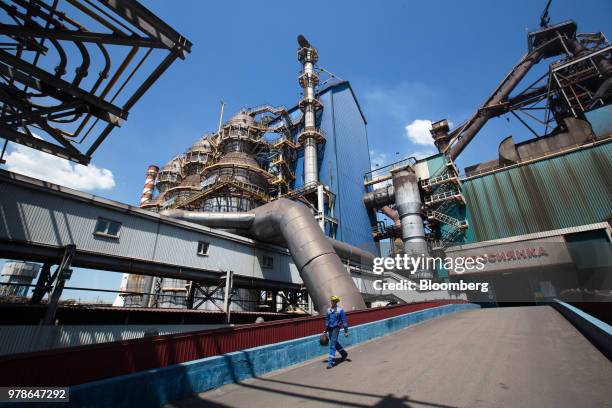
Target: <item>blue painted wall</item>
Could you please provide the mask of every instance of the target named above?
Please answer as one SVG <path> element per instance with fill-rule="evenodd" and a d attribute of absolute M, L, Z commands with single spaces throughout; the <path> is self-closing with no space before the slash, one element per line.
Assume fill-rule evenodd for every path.
<path fill-rule="evenodd" d="M 370 171 L 370 158 L 366 127 L 366 123 L 360 111 L 358 104 L 348 83 L 341 83 L 323 92 L 321 98 L 324 108 L 321 118 L 320 128 L 326 133 L 327 139 L 320 163 L 320 182 L 330 185 L 336 196 L 336 203 L 333 215 L 339 219 L 337 238 L 343 241 L 376 254 L 376 248 L 371 235 L 371 228 L 367 212 L 362 202 L 362 197 L 365 191 L 363 185 L 363 177 L 365 173 Z"/>
<path fill-rule="evenodd" d="M 342 82 L 323 89 L 318 96 L 324 108 L 318 113 L 317 122 L 326 137 L 326 142 L 320 146 L 318 157 L 319 171 L 319 181 L 328 186 L 336 196 L 333 215 L 339 222 L 335 238 L 377 254 L 376 247 L 371 235 L 371 228 L 367 212 L 362 202 L 362 197 L 365 191 L 363 185 L 363 175 L 370 170 L 370 158 L 365 119 L 348 82 Z M 295 170 L 296 179 L 292 188 L 297 188 L 303 185 L 303 150 L 299 150 Z M 328 208 L 327 215 L 332 215 Z"/>

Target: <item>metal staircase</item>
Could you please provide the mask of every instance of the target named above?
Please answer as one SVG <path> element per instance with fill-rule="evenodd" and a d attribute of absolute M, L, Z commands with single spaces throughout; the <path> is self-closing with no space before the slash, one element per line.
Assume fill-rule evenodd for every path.
<path fill-rule="evenodd" d="M 429 240 L 432 250 L 441 250 L 455 243 L 457 239 L 468 227 L 467 221 L 450 215 L 449 212 L 456 207 L 465 205 L 465 201 L 460 188 L 460 181 L 457 169 L 452 161 L 446 156 L 443 165 L 429 178 L 421 181 L 421 187 L 425 193 L 424 201 L 426 208 L 426 215 L 432 231 L 438 231 L 441 237 Z M 441 224 L 445 224 L 451 227 L 442 233 Z"/>

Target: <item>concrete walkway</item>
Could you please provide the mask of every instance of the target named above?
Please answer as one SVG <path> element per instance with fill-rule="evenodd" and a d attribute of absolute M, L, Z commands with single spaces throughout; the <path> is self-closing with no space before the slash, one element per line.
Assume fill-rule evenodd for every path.
<path fill-rule="evenodd" d="M 182 401 L 167 404 L 166 408 L 225 407 L 273 408 L 322 407 L 344 406 L 352 407 L 612 407 L 612 364 L 554 309 L 542 306 L 530 307 L 474 310 L 449 315 L 405 329 L 383 338 L 349 349 L 350 360 L 330 370 L 325 369 L 325 356 L 269 375 L 222 387 Z"/>

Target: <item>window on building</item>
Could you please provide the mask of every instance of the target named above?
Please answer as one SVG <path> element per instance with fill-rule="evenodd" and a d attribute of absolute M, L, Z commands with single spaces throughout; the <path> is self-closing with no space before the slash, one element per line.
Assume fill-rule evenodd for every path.
<path fill-rule="evenodd" d="M 119 233 L 121 226 L 121 222 L 114 221 L 99 217 L 97 220 L 95 227 L 94 234 L 99 235 L 110 237 L 117 238 L 119 237 Z"/>
<path fill-rule="evenodd" d="M 208 255 L 209 247 L 210 244 L 207 242 L 203 241 L 199 241 L 198 244 L 197 254 L 201 256 L 206 256 Z"/>
<path fill-rule="evenodd" d="M 263 268 L 269 269 L 273 268 L 273 261 L 274 261 L 273 257 L 264 255 L 265 256 L 262 256 L 261 264 Z"/>

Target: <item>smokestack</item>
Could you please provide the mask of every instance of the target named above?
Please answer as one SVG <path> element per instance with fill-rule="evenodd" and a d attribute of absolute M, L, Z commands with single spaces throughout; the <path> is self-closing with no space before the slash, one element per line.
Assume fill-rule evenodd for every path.
<path fill-rule="evenodd" d="M 314 65 L 318 59 L 318 55 L 317 51 L 308 41 L 304 36 L 298 35 L 298 43 L 300 47 L 298 51 L 298 60 L 304 65 L 298 81 L 303 90 L 303 97 L 299 103 L 300 108 L 304 114 L 304 130 L 298 135 L 298 142 L 302 144 L 304 148 L 304 185 L 308 185 L 318 183 L 318 173 L 317 144 L 324 141 L 324 135 L 316 128 L 315 119 L 315 114 L 322 106 L 315 93 L 315 88 L 319 83 L 319 77 L 315 70 Z"/>
<path fill-rule="evenodd" d="M 141 207 L 151 201 L 153 197 L 153 191 L 155 184 L 156 177 L 159 171 L 159 167 L 155 165 L 150 165 L 147 170 L 146 175 L 143 192 L 142 193 L 140 203 L 140 207 Z"/>

